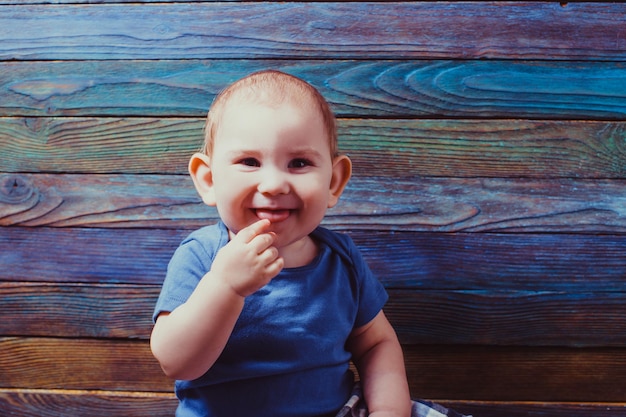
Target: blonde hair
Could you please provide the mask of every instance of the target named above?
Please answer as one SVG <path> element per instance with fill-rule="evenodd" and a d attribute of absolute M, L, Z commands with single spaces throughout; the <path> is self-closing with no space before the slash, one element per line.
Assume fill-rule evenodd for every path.
<path fill-rule="evenodd" d="M 284 103 L 286 101 L 302 106 L 311 106 L 319 111 L 327 133 L 332 157 L 338 156 L 337 131 L 335 117 L 328 103 L 315 87 L 299 78 L 276 70 L 265 70 L 263 71 L 255 72 L 237 81 L 229 86 L 216 97 L 207 115 L 204 138 L 203 152 L 210 156 L 212 152 L 214 142 L 220 127 L 221 120 L 228 103 L 235 97 L 258 101 L 272 105 Z"/>

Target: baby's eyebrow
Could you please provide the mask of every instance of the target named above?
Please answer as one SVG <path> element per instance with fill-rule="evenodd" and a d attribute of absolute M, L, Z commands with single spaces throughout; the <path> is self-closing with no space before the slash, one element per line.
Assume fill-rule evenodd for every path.
<path fill-rule="evenodd" d="M 226 157 L 232 158 L 235 157 L 243 156 L 243 155 L 251 157 L 257 157 L 261 155 L 261 152 L 257 150 L 246 148 L 235 148 L 237 149 L 232 149 L 225 152 Z"/>
<path fill-rule="evenodd" d="M 304 148 L 296 149 L 293 150 L 288 154 L 293 157 L 298 157 L 304 155 L 311 157 L 311 156 L 316 157 L 321 155 L 320 153 L 317 149 L 309 147 L 302 147 Z"/>

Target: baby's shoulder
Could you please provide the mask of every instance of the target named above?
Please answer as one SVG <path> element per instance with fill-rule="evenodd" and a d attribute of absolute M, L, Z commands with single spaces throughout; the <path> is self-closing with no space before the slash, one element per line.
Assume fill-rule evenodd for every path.
<path fill-rule="evenodd" d="M 359 254 L 356 246 L 350 236 L 344 233 L 337 232 L 320 226 L 310 235 L 315 240 L 329 246 L 331 250 L 335 252 L 351 265 L 353 265 L 355 254 Z"/>
<path fill-rule="evenodd" d="M 192 232 L 183 239 L 179 246 L 178 251 L 196 251 L 200 250 L 207 253 L 214 253 L 227 243 L 228 243 L 228 231 L 224 224 L 218 221 L 218 223 L 206 226 L 203 227 Z"/>

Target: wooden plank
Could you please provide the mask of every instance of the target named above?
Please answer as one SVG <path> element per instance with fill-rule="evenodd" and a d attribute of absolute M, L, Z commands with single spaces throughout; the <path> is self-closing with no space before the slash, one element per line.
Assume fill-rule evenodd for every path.
<path fill-rule="evenodd" d="M 626 178 L 626 150 L 623 139 L 626 135 L 626 124 L 602 122 L 515 120 L 379 120 L 339 119 L 340 146 L 342 151 L 349 154 L 353 161 L 354 177 L 382 176 L 397 179 L 411 176 L 529 178 Z"/>
<path fill-rule="evenodd" d="M 597 417 L 623 417 L 626 412 L 626 405 L 624 402 L 614 403 L 582 403 L 578 401 L 568 403 L 546 402 L 498 402 L 492 401 L 488 402 L 472 401 L 446 401 L 444 400 L 439 402 L 452 409 L 467 415 L 473 415 L 477 417 L 584 417 L 592 416 Z"/>
<path fill-rule="evenodd" d="M 371 268 L 389 287 L 456 290 L 505 290 L 586 292 L 594 288 L 601 291 L 622 291 L 626 272 L 626 260 L 623 255 L 623 249 L 626 245 L 625 236 L 556 234 L 460 234 L 380 232 L 360 232 L 350 232 Z"/>
<path fill-rule="evenodd" d="M 66 417 L 69 411 L 74 417 L 109 417 L 113 415 L 123 415 L 129 417 L 143 417 L 148 415 L 154 417 L 171 417 L 177 402 L 173 395 L 153 395 L 149 393 L 132 395 L 113 393 L 37 390 L 0 390 L 0 408 L 9 415 L 18 415 L 22 417 Z M 626 407 L 625 403 L 586 403 L 518 402 L 442 401 L 438 402 L 454 410 L 470 415 L 485 417 L 584 417 L 588 416 L 605 417 L 623 417 Z"/>
<path fill-rule="evenodd" d="M 565 8 L 554 2 L 395 2 L 280 3 L 276 2 L 254 3 L 158 4 L 98 5 L 1 6 L 0 21 L 4 36 L 0 36 L 0 59 L 13 60 L 156 59 L 231 58 L 325 57 L 342 58 L 384 58 L 390 56 L 405 58 L 448 57 L 465 58 L 625 59 L 626 47 L 622 24 L 626 9 L 621 3 L 569 3 Z"/>
<path fill-rule="evenodd" d="M 353 177 L 347 187 L 338 206 L 329 210 L 323 224 L 339 229 L 352 229 L 455 232 L 463 231 L 480 232 L 514 231 L 531 232 L 571 232 L 622 233 L 626 231 L 626 180 L 612 180 L 445 178 L 428 178 L 402 179 Z M 140 175 L 0 174 L 0 225 L 71 227 L 173 227 L 196 228 L 218 219 L 217 211 L 201 202 L 188 176 Z"/>
<path fill-rule="evenodd" d="M 26 117 L 28 118 L 0 118 L 0 166 L 3 172 L 58 172 L 107 173 L 133 173 L 186 174 L 189 157 L 201 147 L 203 140 L 203 129 L 204 123 L 203 119 L 167 118 L 89 118 Z"/>
<path fill-rule="evenodd" d="M 583 349 L 516 347 L 470 346 L 457 345 L 451 346 L 434 345 L 430 346 L 411 345 L 404 347 L 411 392 L 419 398 L 433 398 L 453 400 L 513 401 L 594 402 L 614 402 L 623 404 L 626 376 L 623 371 L 626 361 L 626 349 L 611 348 Z"/>
<path fill-rule="evenodd" d="M 13 282 L 30 281 L 112 283 L 125 283 L 129 284 L 144 283 L 159 285 L 162 283 L 169 260 L 174 251 L 189 231 L 137 229 L 123 229 L 110 233 L 102 229 L 55 229 L 9 228 L 4 227 L 0 236 L 0 280 Z"/>
<path fill-rule="evenodd" d="M 0 282 L 0 335 L 9 336 L 38 336 L 80 338 L 114 338 L 149 339 L 152 328 L 151 316 L 160 290 L 160 285 L 62 284 L 35 283 L 29 282 Z"/>
<path fill-rule="evenodd" d="M 449 234 L 414 232 L 354 230 L 350 234 L 373 270 L 389 288 L 410 288 L 438 290 L 497 290 L 586 292 L 591 291 L 626 291 L 626 259 L 623 255 L 626 239 L 624 235 L 530 234 Z M 6 227 L 0 235 L 0 281 L 11 282 L 27 281 L 147 284 L 161 285 L 171 254 L 190 230 L 151 229 L 25 228 Z"/>
<path fill-rule="evenodd" d="M 585 401 L 620 402 L 623 398 L 623 389 L 626 377 L 622 371 L 626 361 L 626 349 L 609 348 L 601 349 L 587 349 L 469 346 L 428 346 L 412 345 L 404 347 L 411 390 L 418 398 L 434 398 L 503 401 Z M 104 390 L 121 390 L 171 392 L 174 386 L 162 373 L 149 351 L 147 341 L 138 342 L 76 339 L 24 338 L 0 338 L 0 371 L 2 388 Z"/>
<path fill-rule="evenodd" d="M 600 347 L 607 346 L 626 347 L 626 312 L 623 307 L 626 303 L 626 293 L 604 291 L 592 283 L 588 283 L 589 292 L 543 292 L 508 290 L 444 291 L 397 289 L 390 290 L 390 299 L 384 310 L 404 344 L 511 345 L 540 346 Z"/>
<path fill-rule="evenodd" d="M 93 0 L 20 0 L 19 4 L 27 5 L 44 4 L 89 4 L 93 3 Z M 182 2 L 179 0 L 98 0 L 98 4 L 106 4 L 133 3 L 137 4 L 146 3 L 177 3 Z M 184 0 L 185 3 L 192 3 L 196 2 L 201 3 L 217 2 L 223 0 Z M 7 5 L 16 4 L 16 0 L 0 0 L 0 5 Z M 227 0 L 230 1 L 243 1 L 241 0 Z M 406 0 L 399 0 L 404 1 Z"/>
<path fill-rule="evenodd" d="M 146 392 L 137 393 L 129 392 L 75 391 L 59 390 L 14 390 L 0 389 L 0 408 L 4 415 L 26 417 L 109 417 L 113 416 L 136 417 L 170 417 L 174 415 L 177 402 L 174 394 L 158 394 Z"/>
<path fill-rule="evenodd" d="M 270 68 L 280 69 L 305 79 L 318 88 L 340 117 L 404 117 L 587 119 L 604 119 L 623 120 L 626 113 L 626 62 L 574 61 L 440 60 L 262 60 L 242 60 L 77 61 L 5 62 L 0 64 L 0 116 L 177 116 L 204 117 L 213 98 L 227 85 L 253 71 Z"/>
<path fill-rule="evenodd" d="M 0 388 L 101 390 L 108 391 L 154 391 L 169 392 L 173 391 L 173 382 L 164 375 L 157 362 L 152 356 L 148 341 L 83 339 L 25 338 L 0 337 Z"/>
<path fill-rule="evenodd" d="M 539 121 L 535 120 L 410 120 L 339 119 L 340 148 L 353 159 L 354 177 L 377 176 L 399 178 L 421 176 L 567 178 L 626 178 L 626 152 L 622 139 L 626 134 L 626 122 Z M 163 174 L 186 174 L 189 155 L 198 150 L 203 140 L 203 119 L 169 118 L 47 118 L 0 118 L 0 165 L 4 172 L 90 173 Z"/>
<path fill-rule="evenodd" d="M 587 292 L 539 292 L 508 290 L 458 291 L 390 289 L 390 299 L 385 308 L 386 313 L 404 344 L 474 344 L 545 346 L 626 346 L 626 313 L 622 307 L 626 302 L 626 293 L 604 291 L 589 283 Z M 119 338 L 148 339 L 152 328 L 151 315 L 161 286 L 33 283 L 25 282 L 0 282 L 0 336 L 34 336 L 88 338 Z"/>

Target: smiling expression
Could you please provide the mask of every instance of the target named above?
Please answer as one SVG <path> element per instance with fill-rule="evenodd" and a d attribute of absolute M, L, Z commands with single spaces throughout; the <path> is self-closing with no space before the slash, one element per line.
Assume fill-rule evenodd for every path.
<path fill-rule="evenodd" d="M 333 173 L 333 163 L 328 136 L 321 115 L 314 111 L 310 111 L 288 101 L 272 104 L 235 98 L 225 109 L 211 155 L 211 171 L 215 203 L 220 216 L 231 232 L 236 234 L 241 229 L 261 219 L 268 219 L 272 222 L 271 230 L 277 234 L 276 247 L 287 247 L 304 239 L 321 223 L 327 208 L 337 203 L 330 190 Z"/>

